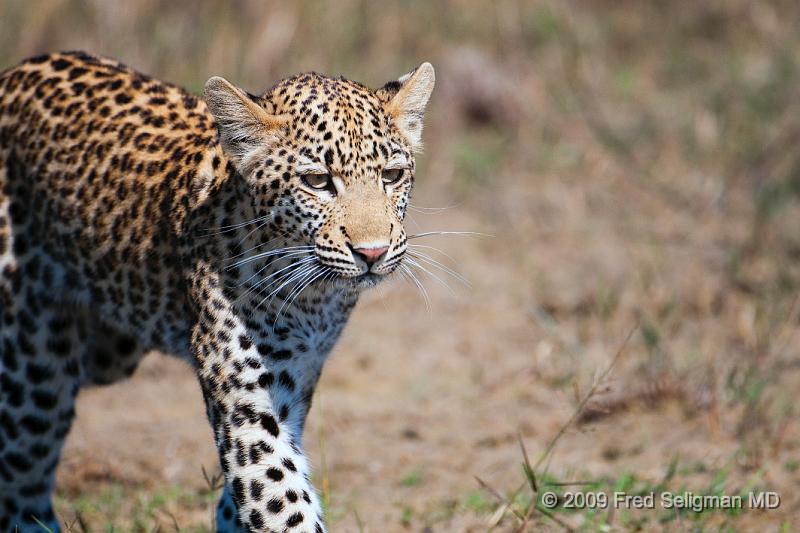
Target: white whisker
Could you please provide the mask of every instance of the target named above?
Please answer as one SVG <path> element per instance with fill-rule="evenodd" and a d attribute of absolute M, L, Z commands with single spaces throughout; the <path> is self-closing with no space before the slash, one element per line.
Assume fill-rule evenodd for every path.
<path fill-rule="evenodd" d="M 409 243 L 407 248 L 418 249 L 427 249 L 435 251 L 441 254 L 454 263 L 458 262 L 451 256 L 445 252 L 438 248 L 431 246 L 427 245 L 413 244 Z"/>
<path fill-rule="evenodd" d="M 228 258 L 226 260 L 232 260 L 242 256 L 256 249 L 273 243 L 283 237 L 279 236 L 262 243 L 257 244 L 250 248 Z"/>
<path fill-rule="evenodd" d="M 243 294 L 238 297 L 237 300 L 242 297 L 257 290 L 258 291 L 255 296 L 257 297 L 267 291 L 273 286 L 286 280 L 295 274 L 297 270 L 306 267 L 316 259 L 314 258 L 305 258 L 282 268 L 263 279 L 258 281 L 255 285 L 251 287 Z M 268 283 L 269 279 L 274 277 L 277 276 L 272 282 Z"/>
<path fill-rule="evenodd" d="M 249 225 L 255 223 L 265 220 L 271 216 L 271 214 L 268 214 L 240 223 L 212 228 L 208 228 L 200 231 L 206 231 L 205 235 L 207 236 L 220 234 L 235 230 Z"/>
<path fill-rule="evenodd" d="M 239 244 L 241 244 L 254 233 L 265 226 L 269 223 L 269 220 L 264 220 L 264 221 L 258 224 L 255 228 L 248 232 L 245 236 L 240 239 Z M 270 218 L 272 218 L 271 215 Z"/>
<path fill-rule="evenodd" d="M 289 293 L 285 299 L 283 304 L 279 310 L 278 315 L 280 315 L 280 311 L 289 303 L 294 299 L 295 295 L 302 291 L 307 280 L 313 280 L 316 275 L 320 272 L 320 270 L 324 271 L 328 267 L 323 267 L 319 265 L 314 265 L 314 268 L 310 269 L 298 282 L 295 286 Z"/>
<path fill-rule="evenodd" d="M 407 213 L 407 218 L 415 227 L 418 231 L 422 229 L 420 225 L 416 220 L 411 214 L 411 212 Z"/>
<path fill-rule="evenodd" d="M 273 282 L 276 283 L 280 283 L 280 285 L 260 301 L 256 307 L 259 307 L 279 293 L 282 289 L 292 283 L 298 281 L 311 271 L 312 271 L 316 268 L 316 264 L 310 264 L 298 269 L 297 271 L 292 271 L 288 276 L 284 276 L 279 282 Z M 259 295 L 267 291 L 265 290 L 259 291 Z"/>
<path fill-rule="evenodd" d="M 455 294 L 451 287 L 443 280 L 439 277 L 413 259 L 407 257 L 406 262 L 409 264 L 419 269 L 424 272 L 447 289 L 451 294 Z"/>
<path fill-rule="evenodd" d="M 268 280 L 289 269 L 298 268 L 303 265 L 315 261 L 316 257 L 305 257 L 295 262 L 272 273 L 260 280 L 251 287 L 246 290 L 239 298 L 246 295 L 255 290 L 261 288 Z M 243 285 L 265 270 L 272 262 L 264 266 L 242 283 L 239 286 Z"/>
<path fill-rule="evenodd" d="M 455 208 L 459 206 L 459 204 L 454 204 L 449 206 L 441 207 L 431 207 L 417 206 L 409 203 L 409 209 L 410 209 L 423 214 L 437 214 L 442 212 L 448 210 Z"/>
<path fill-rule="evenodd" d="M 279 309 L 272 327 L 274 328 L 280 317 L 285 307 L 286 308 L 290 308 L 292 304 L 300 295 L 304 290 L 321 277 L 327 274 L 329 267 L 318 267 L 318 270 L 314 271 L 312 276 L 303 281 L 300 281 L 293 291 L 289 295 Z"/>
<path fill-rule="evenodd" d="M 430 231 L 407 236 L 408 239 L 412 239 L 426 237 L 431 236 L 446 235 L 469 236 L 495 237 L 493 235 L 477 232 L 457 231 Z"/>
<path fill-rule="evenodd" d="M 399 268 L 401 269 L 402 273 L 407 275 L 410 280 L 414 283 L 420 292 L 426 304 L 427 311 L 430 311 L 430 300 L 426 290 L 423 285 L 407 265 L 401 264 Z"/>
<path fill-rule="evenodd" d="M 437 268 L 456 279 L 468 287 L 471 287 L 470 282 L 459 273 L 436 260 L 420 252 L 412 250 L 406 250 L 410 257 L 423 261 L 428 265 Z"/>
<path fill-rule="evenodd" d="M 283 310 L 291 300 L 294 300 L 293 296 L 298 290 L 302 292 L 304 283 L 309 279 L 313 280 L 321 267 L 318 265 L 314 265 L 310 268 L 304 269 L 303 273 L 292 281 L 295 284 L 286 296 L 281 306 L 276 314 L 273 326 L 274 327 Z"/>
<path fill-rule="evenodd" d="M 295 255 L 303 255 L 300 253 L 296 253 L 292 255 L 287 253 L 285 254 L 279 254 L 271 260 L 267 262 L 264 266 L 260 267 L 256 272 L 247 279 L 233 286 L 240 287 L 244 285 L 277 261 L 284 258 L 291 257 Z M 307 257 L 302 260 L 308 259 Z"/>
<path fill-rule="evenodd" d="M 224 268 L 227 270 L 233 269 L 245 264 L 264 258 L 279 255 L 282 257 L 291 257 L 299 255 L 309 255 L 313 250 L 314 246 L 297 246 L 293 247 L 288 247 L 276 250 L 272 250 L 254 255 L 238 261 Z"/>

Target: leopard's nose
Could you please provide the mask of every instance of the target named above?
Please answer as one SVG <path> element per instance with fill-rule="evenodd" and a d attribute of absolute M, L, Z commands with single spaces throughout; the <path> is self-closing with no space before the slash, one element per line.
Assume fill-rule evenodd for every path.
<path fill-rule="evenodd" d="M 384 257 L 388 251 L 389 247 L 385 245 L 373 246 L 362 246 L 354 247 L 350 245 L 351 251 L 354 257 L 358 258 L 364 261 L 369 269 Z"/>

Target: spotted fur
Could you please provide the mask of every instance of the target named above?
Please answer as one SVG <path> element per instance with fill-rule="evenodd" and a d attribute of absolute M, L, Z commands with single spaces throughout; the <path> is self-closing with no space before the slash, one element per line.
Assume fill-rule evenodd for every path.
<path fill-rule="evenodd" d="M 107 384 L 130 375 L 145 351 L 160 350 L 187 358 L 196 368 L 226 481 L 216 520 L 219 531 L 324 531 L 319 498 L 311 485 L 302 443 L 303 426 L 321 369 L 361 291 L 402 266 L 407 244 L 403 221 L 413 181 L 415 152 L 419 149 L 423 113 L 433 87 L 433 69 L 427 64 L 376 91 L 347 80 L 307 73 L 284 80 L 260 96 L 248 94 L 220 78 L 209 79 L 202 99 L 108 59 L 74 52 L 35 57 L 0 74 L 0 520 L 0 530 L 37 531 L 36 519 L 57 530 L 50 500 L 59 453 L 73 417 L 75 396 L 83 384 Z"/>

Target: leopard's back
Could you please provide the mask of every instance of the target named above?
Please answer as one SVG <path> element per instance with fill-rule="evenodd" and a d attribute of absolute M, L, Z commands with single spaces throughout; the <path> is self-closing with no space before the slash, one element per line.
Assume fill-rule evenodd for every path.
<path fill-rule="evenodd" d="M 185 293 L 176 255 L 178 237 L 196 184 L 212 175 L 216 131 L 203 101 L 175 86 L 144 75 L 114 61 L 74 51 L 32 58 L 0 74 L 0 156 L 5 224 L 2 237 L 14 269 L 27 272 L 26 283 L 32 283 L 31 271 L 41 273 L 37 287 L 56 301 L 94 309 L 107 322 L 141 330 L 146 344 L 158 346 L 182 327 Z"/>

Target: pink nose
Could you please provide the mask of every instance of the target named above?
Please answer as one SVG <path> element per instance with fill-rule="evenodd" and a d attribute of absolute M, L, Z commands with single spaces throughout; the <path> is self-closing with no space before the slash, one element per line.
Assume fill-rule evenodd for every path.
<path fill-rule="evenodd" d="M 388 246 L 382 246 L 384 247 L 364 248 L 352 248 L 353 254 L 358 256 L 370 267 L 383 257 L 388 252 Z"/>

